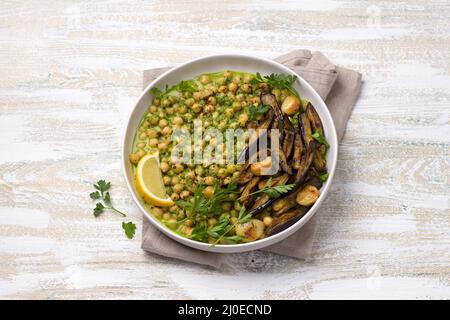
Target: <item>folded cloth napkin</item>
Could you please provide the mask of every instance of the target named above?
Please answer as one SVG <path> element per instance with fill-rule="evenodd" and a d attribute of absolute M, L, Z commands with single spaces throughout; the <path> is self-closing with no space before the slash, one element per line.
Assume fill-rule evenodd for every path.
<path fill-rule="evenodd" d="M 300 75 L 313 87 L 326 103 L 334 121 L 337 131 L 338 139 L 341 140 L 344 134 L 347 122 L 361 89 L 361 73 L 332 64 L 321 52 L 312 53 L 308 50 L 297 50 L 274 59 L 278 62 L 288 67 Z M 164 256 L 218 268 L 227 261 L 229 254 L 222 254 L 200 251 L 183 245 L 169 238 L 155 228 L 144 218 L 143 222 L 142 243 L 141 248 L 149 252 Z M 286 239 L 263 250 L 300 259 L 307 259 L 311 254 L 314 237 L 320 214 L 320 209 L 301 229 Z M 153 80 L 171 67 L 148 70 L 144 71 L 144 88 Z"/>

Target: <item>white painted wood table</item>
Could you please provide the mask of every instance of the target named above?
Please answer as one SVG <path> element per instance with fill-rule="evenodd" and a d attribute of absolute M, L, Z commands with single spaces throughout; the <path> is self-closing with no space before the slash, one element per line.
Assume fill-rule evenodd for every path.
<path fill-rule="evenodd" d="M 450 6 L 448 1 L 384 1 L 225 1 L 197 1 L 128 1 L 45 1 L 1 1 L 0 10 L 0 297 L 17 299 L 174 298 L 450 298 L 450 214 L 449 210 L 450 138 Z M 92 203 L 88 196 L 93 182 L 102 177 L 113 181 L 112 193 L 117 206 L 126 210 L 141 229 L 141 216 L 126 190 L 120 167 L 120 138 L 126 115 L 141 91 L 142 69 L 176 64 L 206 54 L 236 52 L 272 57 L 296 48 L 321 50 L 335 62 L 362 71 L 365 83 L 341 146 L 335 183 L 325 204 L 312 259 L 304 261 L 258 252 L 235 256 L 226 270 L 214 270 L 145 253 L 140 248 L 140 230 L 133 241 L 123 236 L 118 217 L 108 213 L 96 220 L 91 213 Z"/>

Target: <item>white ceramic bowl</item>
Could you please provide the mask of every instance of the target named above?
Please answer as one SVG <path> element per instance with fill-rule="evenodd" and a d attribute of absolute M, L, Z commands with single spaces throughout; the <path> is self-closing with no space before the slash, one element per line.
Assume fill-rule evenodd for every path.
<path fill-rule="evenodd" d="M 324 102 L 312 87 L 296 73 L 284 66 L 271 60 L 249 56 L 232 54 L 202 57 L 185 63 L 171 69 L 160 76 L 147 86 L 132 109 L 127 122 L 123 139 L 122 154 L 122 164 L 126 182 L 134 200 L 146 218 L 159 230 L 169 237 L 187 246 L 206 251 L 224 253 L 241 252 L 264 248 L 279 242 L 296 232 L 301 232 L 300 228 L 315 214 L 327 195 L 335 172 L 338 149 L 336 130 L 330 114 Z M 132 149 L 133 138 L 143 115 L 148 108 L 153 98 L 151 90 L 155 86 L 161 89 L 168 85 L 174 85 L 183 80 L 191 79 L 203 73 L 217 72 L 224 70 L 233 70 L 254 73 L 258 72 L 263 75 L 278 73 L 296 75 L 298 79 L 294 86 L 301 96 L 311 101 L 322 121 L 326 138 L 330 146 L 327 156 L 327 163 L 329 175 L 328 179 L 321 189 L 321 195 L 309 211 L 300 220 L 290 227 L 277 234 L 254 242 L 238 244 L 222 245 L 211 245 L 182 237 L 164 226 L 145 209 L 141 199 L 136 190 L 131 166 L 128 157 Z"/>

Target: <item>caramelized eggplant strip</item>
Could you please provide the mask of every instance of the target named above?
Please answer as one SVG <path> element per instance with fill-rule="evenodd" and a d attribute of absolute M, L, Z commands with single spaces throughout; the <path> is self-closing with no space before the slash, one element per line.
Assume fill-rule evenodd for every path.
<path fill-rule="evenodd" d="M 308 103 L 307 107 L 306 108 L 306 113 L 309 121 L 311 125 L 313 133 L 314 132 L 319 131 L 323 132 L 323 128 L 322 123 L 319 116 L 314 108 L 311 103 Z"/>
<path fill-rule="evenodd" d="M 291 175 L 293 174 L 293 170 L 292 169 L 289 165 L 285 154 L 283 150 L 280 148 L 278 151 L 279 159 L 279 163 L 283 171 Z"/>
<path fill-rule="evenodd" d="M 254 215 L 260 212 L 266 208 L 276 200 L 271 198 L 266 194 L 263 194 L 257 199 L 251 208 L 250 212 L 253 216 Z M 271 187 L 282 185 L 286 184 L 286 183 L 289 179 L 289 175 L 285 174 L 279 177 L 276 181 L 272 180 L 270 186 Z"/>
<path fill-rule="evenodd" d="M 303 143 L 300 132 L 295 134 L 294 143 L 294 152 L 292 160 L 292 167 L 297 170 L 300 168 L 302 158 L 303 150 Z"/>
<path fill-rule="evenodd" d="M 306 114 L 307 113 L 303 113 L 298 115 L 298 122 L 302 135 L 303 141 L 304 143 L 306 148 L 308 148 L 310 144 L 313 140 L 312 135 L 311 126 Z"/>
<path fill-rule="evenodd" d="M 284 118 L 284 137 L 282 145 L 283 151 L 285 154 L 287 158 L 289 158 L 293 149 L 295 136 L 295 129 L 292 124 L 290 120 L 286 115 Z"/>
<path fill-rule="evenodd" d="M 298 188 L 296 188 L 296 189 L 290 192 L 289 194 L 282 198 L 278 199 L 272 204 L 272 208 L 274 212 L 275 216 L 279 216 L 284 213 L 291 209 L 297 205 L 296 201 L 297 191 L 298 193 Z"/>
<path fill-rule="evenodd" d="M 277 233 L 282 231 L 282 230 L 286 229 L 292 225 L 300 219 L 305 215 L 309 208 L 300 206 L 298 206 L 293 210 L 285 213 L 274 219 L 271 226 L 270 227 L 266 229 L 266 236 L 270 236 Z"/>
<path fill-rule="evenodd" d="M 325 159 L 326 153 L 326 147 L 325 145 L 321 145 L 316 149 L 315 153 L 313 163 L 315 169 L 320 172 L 326 171 L 326 157 Z"/>
<path fill-rule="evenodd" d="M 316 144 L 315 141 L 311 141 L 305 155 L 302 158 L 300 167 L 297 172 L 296 175 L 295 180 L 294 180 L 296 185 L 300 184 L 305 180 L 307 172 L 309 169 L 313 161 L 315 153 L 316 148 Z"/>
<path fill-rule="evenodd" d="M 251 203 L 253 199 L 253 197 L 248 195 L 253 192 L 254 189 L 257 185 L 260 179 L 260 177 L 256 176 L 257 177 L 253 177 L 250 181 L 245 187 L 241 194 L 241 198 L 240 196 L 241 201 L 245 206 L 249 206 Z"/>
<path fill-rule="evenodd" d="M 235 182 L 240 185 L 248 183 L 253 177 L 255 175 L 251 172 L 250 168 L 252 163 L 255 163 L 259 156 L 260 152 L 256 152 L 252 154 L 249 154 L 249 148 L 248 146 L 245 152 L 247 155 L 247 159 L 244 165 L 241 169 L 239 175 L 236 179 Z M 271 149 L 267 149 L 265 154 L 269 154 L 270 150 Z"/>

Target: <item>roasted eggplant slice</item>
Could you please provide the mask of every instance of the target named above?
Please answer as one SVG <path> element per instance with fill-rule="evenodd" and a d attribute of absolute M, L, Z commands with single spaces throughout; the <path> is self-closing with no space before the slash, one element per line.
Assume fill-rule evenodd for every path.
<path fill-rule="evenodd" d="M 326 171 L 327 167 L 326 169 L 326 147 L 325 145 L 321 145 L 316 149 L 315 153 L 313 163 L 315 169 L 320 172 Z"/>
<path fill-rule="evenodd" d="M 295 135 L 294 142 L 294 152 L 292 160 L 292 167 L 297 170 L 300 168 L 302 157 L 303 151 L 303 143 L 302 138 L 300 133 L 296 133 Z"/>
<path fill-rule="evenodd" d="M 276 200 L 272 198 L 271 199 L 268 195 L 264 194 L 263 194 L 256 200 L 251 208 L 250 212 L 253 216 L 266 208 L 270 205 Z M 279 177 L 276 181 L 274 181 L 275 179 L 271 181 L 270 187 L 273 187 L 279 185 L 283 185 L 288 181 L 289 177 L 289 175 L 285 174 Z"/>
<path fill-rule="evenodd" d="M 288 162 L 285 154 L 283 150 L 281 148 L 278 150 L 279 158 L 279 162 L 282 169 L 282 170 L 290 175 L 294 174 L 293 173 L 293 171 Z"/>
<path fill-rule="evenodd" d="M 266 236 L 270 236 L 277 233 L 282 231 L 292 225 L 304 216 L 308 210 L 308 208 L 306 207 L 298 206 L 293 210 L 285 213 L 274 219 L 270 227 L 266 229 Z"/>
<path fill-rule="evenodd" d="M 311 127 L 309 120 L 306 114 L 307 113 L 303 113 L 298 115 L 298 122 L 300 129 L 302 133 L 303 142 L 304 142 L 306 148 L 308 148 L 311 142 L 313 141 Z"/>
<path fill-rule="evenodd" d="M 305 155 L 302 158 L 300 166 L 296 174 L 295 180 L 294 180 L 297 185 L 302 183 L 305 180 L 307 172 L 309 169 L 313 161 L 315 153 L 316 145 L 315 141 L 311 141 Z"/>
<path fill-rule="evenodd" d="M 274 212 L 275 216 L 279 216 L 284 213 L 288 211 L 294 207 L 297 206 L 296 198 L 298 190 L 299 189 L 294 189 L 296 190 L 292 190 L 289 194 L 282 198 L 278 199 L 272 204 L 272 208 Z"/>
<path fill-rule="evenodd" d="M 314 108 L 311 103 L 308 103 L 307 107 L 305 112 L 311 125 L 313 133 L 314 132 L 319 131 L 323 132 L 323 128 L 322 123 L 319 116 L 318 116 L 317 112 Z"/>
<path fill-rule="evenodd" d="M 241 194 L 241 198 L 240 196 L 241 201 L 245 206 L 249 206 L 252 202 L 253 201 L 253 197 L 248 195 L 253 192 L 258 183 L 260 179 L 261 178 L 256 176 L 251 179 L 244 188 Z"/>

